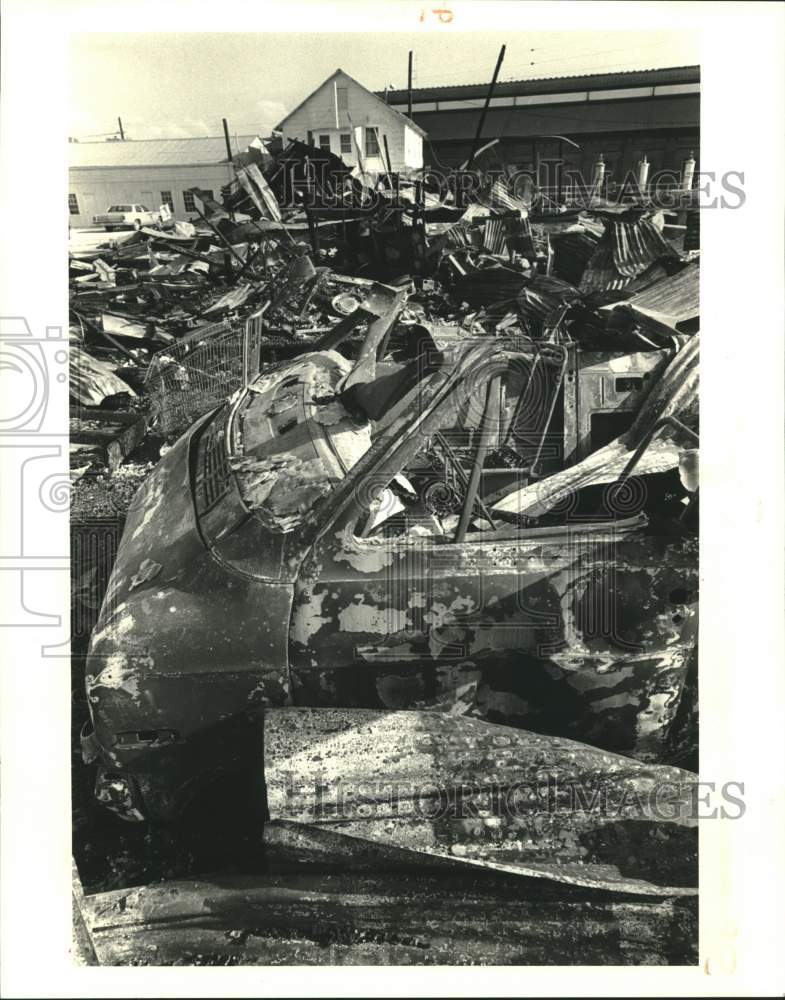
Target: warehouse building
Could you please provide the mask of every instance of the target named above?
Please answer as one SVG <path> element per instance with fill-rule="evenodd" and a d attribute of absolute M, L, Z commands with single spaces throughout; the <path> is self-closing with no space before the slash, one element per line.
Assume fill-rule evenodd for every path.
<path fill-rule="evenodd" d="M 195 204 L 187 189 L 197 187 L 219 197 L 221 188 L 233 179 L 225 137 L 217 137 L 89 142 L 69 142 L 69 222 L 72 227 L 91 226 L 93 216 L 116 204 L 141 204 L 150 210 L 156 210 L 167 203 L 177 219 L 196 218 Z M 232 153 L 243 151 L 256 135 L 243 135 L 230 138 Z"/>
<path fill-rule="evenodd" d="M 482 141 L 500 138 L 495 150 L 505 165 L 532 172 L 547 161 L 562 158 L 565 171 L 577 170 L 589 179 L 601 153 L 604 160 L 606 179 L 619 182 L 646 156 L 652 177 L 661 171 L 679 171 L 692 152 L 698 160 L 700 112 L 700 66 L 666 68 L 498 82 L 482 130 Z M 419 88 L 412 90 L 412 117 L 428 134 L 424 158 L 429 166 L 458 166 L 469 156 L 489 85 L 488 81 L 476 84 Z M 408 90 L 396 90 L 386 93 L 391 107 L 407 112 Z"/>

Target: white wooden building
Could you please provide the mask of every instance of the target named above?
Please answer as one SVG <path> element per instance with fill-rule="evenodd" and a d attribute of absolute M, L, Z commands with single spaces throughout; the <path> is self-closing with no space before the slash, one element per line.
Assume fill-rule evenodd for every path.
<path fill-rule="evenodd" d="M 73 227 L 90 226 L 93 216 L 116 204 L 142 204 L 155 212 L 164 203 L 169 204 L 176 218 L 186 221 L 196 217 L 194 201 L 186 190 L 195 187 L 209 191 L 220 200 L 220 188 L 231 181 L 234 175 L 228 156 L 224 136 L 216 137 L 69 143 L 69 224 Z M 230 142 L 233 153 L 245 150 L 256 135 L 231 136 Z"/>
<path fill-rule="evenodd" d="M 357 166 L 371 174 L 386 172 L 385 137 L 392 171 L 404 174 L 422 167 L 424 130 L 399 111 L 389 105 L 339 68 L 297 106 L 278 126 L 284 140 L 295 139 L 326 149 L 339 156 L 350 166 Z"/>

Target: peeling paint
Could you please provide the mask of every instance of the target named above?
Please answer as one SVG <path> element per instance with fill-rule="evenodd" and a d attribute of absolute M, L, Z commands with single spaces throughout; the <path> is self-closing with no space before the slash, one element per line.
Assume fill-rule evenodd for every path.
<path fill-rule="evenodd" d="M 325 589 L 317 592 L 308 591 L 305 599 L 298 603 L 293 612 L 290 635 L 292 639 L 304 646 L 308 645 L 310 641 L 323 626 L 332 620 L 322 616 L 322 608 L 326 593 Z"/>
<path fill-rule="evenodd" d="M 380 608 L 365 604 L 364 599 L 345 608 L 338 614 L 338 622 L 340 631 L 360 633 L 373 633 L 383 635 L 391 635 L 406 629 L 408 624 L 408 619 L 405 611 L 400 611 L 393 608 Z"/>

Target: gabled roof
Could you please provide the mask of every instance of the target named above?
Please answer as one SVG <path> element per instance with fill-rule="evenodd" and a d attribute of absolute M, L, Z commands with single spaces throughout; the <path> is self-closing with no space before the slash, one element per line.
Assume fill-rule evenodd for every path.
<path fill-rule="evenodd" d="M 285 123 L 290 118 L 311 99 L 316 92 L 340 75 L 345 77 L 380 104 L 385 110 L 402 119 L 406 125 L 422 137 L 426 137 L 427 133 L 410 118 L 391 106 L 382 99 L 340 68 L 327 78 L 300 102 L 281 122 L 276 129 L 282 130 Z"/>
<path fill-rule="evenodd" d="M 69 167 L 123 167 L 189 165 L 211 165 L 223 163 L 228 160 L 224 136 L 215 137 L 159 139 L 68 143 Z M 230 136 L 230 142 L 233 153 L 243 151 L 256 136 L 252 135 Z"/>

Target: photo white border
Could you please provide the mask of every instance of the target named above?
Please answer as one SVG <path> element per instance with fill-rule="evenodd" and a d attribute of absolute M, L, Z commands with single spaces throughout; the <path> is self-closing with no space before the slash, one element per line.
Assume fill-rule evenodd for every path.
<path fill-rule="evenodd" d="M 745 782 L 745 818 L 701 823 L 700 964 L 694 968 L 535 967 L 491 968 L 355 968 L 78 968 L 71 961 L 69 660 L 40 657 L 41 638 L 33 629 L 1 630 L 0 744 L 2 751 L 1 876 L 2 994 L 21 997 L 480 995 L 734 996 L 781 993 L 785 990 L 785 886 L 783 856 L 785 765 L 783 639 L 783 220 L 784 6 L 762 3 L 598 3 L 452 2 L 453 24 L 419 23 L 420 3 L 291 3 L 122 0 L 8 0 L 3 4 L 0 184 L 4 243 L 0 283 L 0 316 L 23 315 L 36 335 L 57 324 L 68 334 L 65 236 L 69 31 L 302 31 L 454 31 L 617 30 L 698 30 L 702 40 L 702 170 L 743 170 L 746 202 L 739 210 L 702 211 L 701 566 L 701 780 Z M 70 591 L 66 571 L 37 573 L 35 606 L 60 609 L 67 626 Z M 56 559 L 68 554 L 67 518 L 38 542 Z M 67 425 L 67 385 L 52 383 L 51 410 L 62 434 Z M 10 573 L 0 572 L 4 602 L 16 600 Z M 3 505 L 3 539 L 12 529 Z"/>

